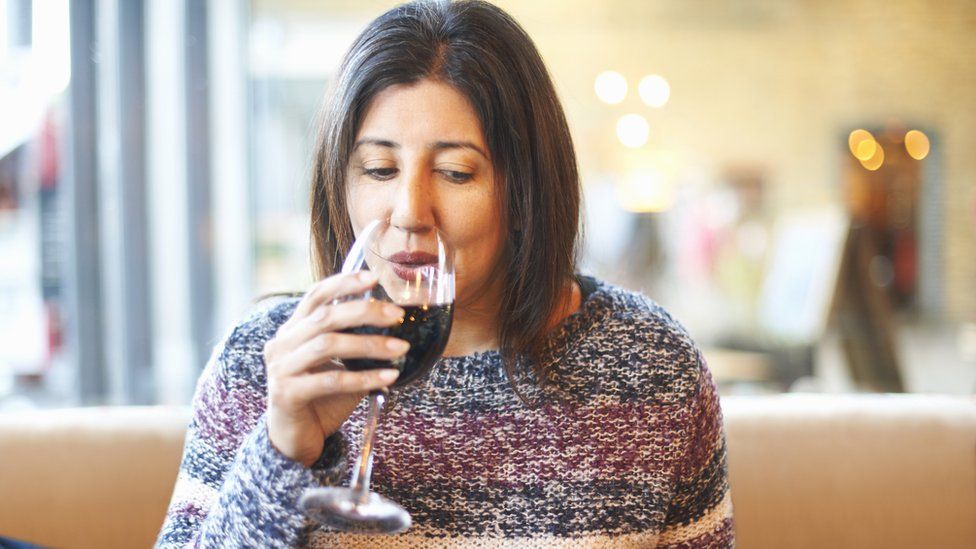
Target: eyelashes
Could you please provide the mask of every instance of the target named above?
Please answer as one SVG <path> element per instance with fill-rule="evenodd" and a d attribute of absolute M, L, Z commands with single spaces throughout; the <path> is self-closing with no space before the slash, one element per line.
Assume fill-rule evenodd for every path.
<path fill-rule="evenodd" d="M 395 168 L 370 168 L 363 170 L 363 174 L 373 179 L 380 181 L 386 181 L 392 179 L 396 174 L 398 170 Z"/>
<path fill-rule="evenodd" d="M 451 181 L 455 183 L 465 183 L 473 179 L 473 174 L 471 173 L 453 170 L 438 170 L 438 173 L 442 174 L 446 178 Z"/>
<path fill-rule="evenodd" d="M 399 172 L 397 168 L 387 167 L 389 168 L 364 168 L 362 173 L 366 176 L 377 181 L 387 181 L 396 177 Z M 455 170 L 444 169 L 434 170 L 443 177 L 447 181 L 458 184 L 467 183 L 475 177 L 473 173 Z"/>

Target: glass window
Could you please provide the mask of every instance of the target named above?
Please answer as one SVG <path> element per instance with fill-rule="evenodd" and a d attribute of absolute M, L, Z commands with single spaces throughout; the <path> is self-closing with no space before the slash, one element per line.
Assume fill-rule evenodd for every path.
<path fill-rule="evenodd" d="M 63 99 L 69 77 L 67 1 L 38 2 L 7 0 L 0 2 L 0 214 L 0 409 L 31 405 L 34 399 L 52 400 L 48 390 L 59 384 L 58 391 L 65 391 L 61 331 L 63 308 L 61 287 L 62 225 L 59 203 L 63 175 L 59 141 L 64 124 Z"/>

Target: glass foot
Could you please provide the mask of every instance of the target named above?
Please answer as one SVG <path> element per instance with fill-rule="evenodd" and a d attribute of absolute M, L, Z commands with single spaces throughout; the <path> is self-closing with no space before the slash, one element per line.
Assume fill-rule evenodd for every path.
<path fill-rule="evenodd" d="M 310 489 L 304 492 L 298 505 L 307 516 L 327 526 L 340 531 L 360 533 L 380 533 L 395 534 L 407 530 L 411 524 L 411 518 L 408 512 L 396 503 L 370 491 L 365 502 L 361 501 L 358 493 L 350 488 L 331 487 Z"/>

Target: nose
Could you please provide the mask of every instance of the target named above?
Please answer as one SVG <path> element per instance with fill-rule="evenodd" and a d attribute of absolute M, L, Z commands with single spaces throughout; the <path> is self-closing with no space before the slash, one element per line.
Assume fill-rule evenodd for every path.
<path fill-rule="evenodd" d="M 423 169 L 415 168 L 408 172 L 404 170 L 394 194 L 390 221 L 391 225 L 405 232 L 414 233 L 422 233 L 431 230 L 434 226 L 434 204 L 430 178 Z"/>

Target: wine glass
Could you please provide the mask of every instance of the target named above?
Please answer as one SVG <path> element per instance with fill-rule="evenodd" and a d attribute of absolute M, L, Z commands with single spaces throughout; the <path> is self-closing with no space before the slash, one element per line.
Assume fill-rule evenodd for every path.
<path fill-rule="evenodd" d="M 385 328 L 366 326 L 343 330 L 348 333 L 385 335 L 407 340 L 411 347 L 405 356 L 393 361 L 372 359 L 345 359 L 341 361 L 348 370 L 359 370 L 395 367 L 401 372 L 393 387 L 400 387 L 425 376 L 444 351 L 452 324 L 454 305 L 454 270 L 452 250 L 436 229 L 420 232 L 400 230 L 384 218 L 372 222 L 363 229 L 344 261 L 342 272 L 347 273 L 369 270 L 377 275 L 378 283 L 365 294 L 346 299 L 367 299 L 389 301 L 403 308 L 406 313 L 399 324 Z M 398 504 L 369 490 L 375 433 L 386 395 L 386 390 L 370 392 L 369 408 L 364 427 L 362 450 L 359 465 L 353 471 L 349 487 L 325 487 L 306 490 L 299 501 L 300 508 L 310 517 L 337 530 L 361 533 L 398 533 L 410 528 L 410 514 Z"/>

